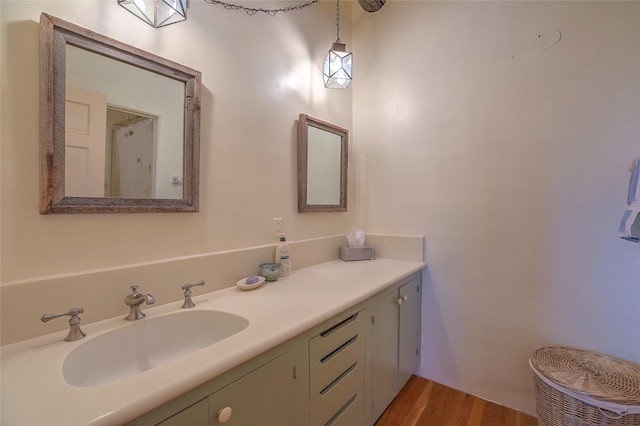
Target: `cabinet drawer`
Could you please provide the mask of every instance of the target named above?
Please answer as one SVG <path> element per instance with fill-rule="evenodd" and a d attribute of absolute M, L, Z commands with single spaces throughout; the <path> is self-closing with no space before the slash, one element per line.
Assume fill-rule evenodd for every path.
<path fill-rule="evenodd" d="M 315 397 L 332 382 L 336 379 L 353 364 L 364 356 L 364 333 L 360 332 L 354 336 L 345 343 L 327 355 L 310 368 L 310 391 L 311 399 Z"/>
<path fill-rule="evenodd" d="M 364 358 L 361 358 L 346 370 L 334 381 L 320 392 L 311 398 L 310 405 L 310 425 L 314 426 L 318 425 L 323 426 L 327 424 L 358 392 L 363 387 L 364 379 Z"/>
<path fill-rule="evenodd" d="M 339 321 L 334 325 L 310 340 L 309 347 L 310 365 L 312 366 L 355 336 L 363 327 L 364 316 L 362 310 Z"/>
<path fill-rule="evenodd" d="M 355 426 L 364 424 L 364 410 L 365 406 L 364 401 L 364 391 L 362 389 L 355 395 L 339 410 L 337 414 L 326 423 L 326 426 Z"/>

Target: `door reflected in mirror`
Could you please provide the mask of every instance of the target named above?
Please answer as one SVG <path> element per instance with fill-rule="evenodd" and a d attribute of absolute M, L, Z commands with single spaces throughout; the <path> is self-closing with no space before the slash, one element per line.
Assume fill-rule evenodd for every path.
<path fill-rule="evenodd" d="M 342 212 L 347 211 L 347 167 L 348 131 L 332 124 L 310 117 L 304 114 L 300 114 L 299 119 L 298 152 L 298 209 L 299 213 L 308 212 Z"/>
<path fill-rule="evenodd" d="M 159 193 L 161 198 L 181 198 L 182 194 L 181 188 L 174 197 L 169 191 L 156 190 L 155 185 L 156 128 L 158 118 L 106 106 L 104 95 L 67 86 L 65 142 L 65 196 L 72 197 L 156 198 Z"/>

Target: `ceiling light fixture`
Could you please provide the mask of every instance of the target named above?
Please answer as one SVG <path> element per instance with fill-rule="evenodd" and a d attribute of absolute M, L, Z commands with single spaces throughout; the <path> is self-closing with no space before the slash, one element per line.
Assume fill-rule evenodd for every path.
<path fill-rule="evenodd" d="M 333 88 L 346 90 L 352 82 L 352 73 L 353 53 L 345 51 L 346 45 L 341 42 L 339 34 L 340 28 L 339 22 L 340 14 L 339 0 L 337 0 L 336 14 L 337 39 L 329 51 L 323 65 L 323 70 L 324 84 L 326 88 Z"/>
<path fill-rule="evenodd" d="M 117 0 L 118 4 L 151 26 L 157 28 L 186 20 L 186 0 Z"/>

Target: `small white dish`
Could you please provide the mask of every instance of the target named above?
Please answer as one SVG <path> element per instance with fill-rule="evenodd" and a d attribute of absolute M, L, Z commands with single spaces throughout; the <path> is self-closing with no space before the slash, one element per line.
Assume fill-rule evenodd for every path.
<path fill-rule="evenodd" d="M 259 287 L 263 285 L 266 279 L 262 276 L 257 276 L 258 280 L 257 282 L 251 284 L 247 284 L 246 281 L 248 277 L 246 277 L 238 281 L 236 284 L 241 290 L 251 290 Z"/>

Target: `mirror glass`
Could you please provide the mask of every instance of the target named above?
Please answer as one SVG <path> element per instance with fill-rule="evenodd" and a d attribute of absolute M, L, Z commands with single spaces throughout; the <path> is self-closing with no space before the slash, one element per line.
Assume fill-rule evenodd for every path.
<path fill-rule="evenodd" d="M 198 211 L 199 119 L 200 72 L 196 71 L 42 13 L 41 25 L 41 213 L 113 213 Z"/>
<path fill-rule="evenodd" d="M 348 134 L 347 130 L 311 117 L 301 113 L 299 117 L 298 157 L 298 212 L 329 211 L 347 211 L 347 152 Z"/>
<path fill-rule="evenodd" d="M 184 128 L 183 108 L 185 83 L 67 44 L 66 52 L 65 159 L 65 196 L 149 198 L 161 198 L 182 199 L 183 152 Z M 99 159 L 91 164 L 87 159 Z M 87 122 L 95 125 L 83 126 Z"/>

